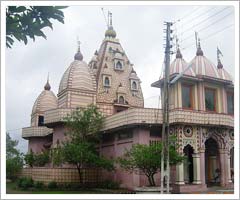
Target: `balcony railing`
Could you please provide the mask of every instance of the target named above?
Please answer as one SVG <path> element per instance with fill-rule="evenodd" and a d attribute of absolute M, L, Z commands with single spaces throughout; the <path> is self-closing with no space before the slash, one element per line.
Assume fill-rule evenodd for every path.
<path fill-rule="evenodd" d="M 108 117 L 106 118 L 103 130 L 108 130 L 123 126 L 138 124 L 162 124 L 163 120 L 162 119 L 162 110 L 158 109 L 140 108 L 132 108 L 134 109 L 129 109 Z M 169 120 L 170 124 L 174 124 L 178 123 L 189 124 L 210 125 L 223 126 L 234 127 L 234 120 L 233 116 L 219 113 L 211 113 L 203 111 L 185 110 L 179 109 L 175 109 L 170 111 Z"/>
<path fill-rule="evenodd" d="M 60 122 L 64 121 L 64 118 L 73 111 L 73 109 L 65 108 L 56 108 L 58 109 L 53 109 L 45 112 L 45 118 L 44 122 L 45 124 L 49 124 L 53 123 Z"/>
<path fill-rule="evenodd" d="M 22 129 L 22 136 L 23 138 L 34 137 L 43 137 L 48 135 L 52 133 L 53 131 L 53 130 L 48 128 L 44 126 L 39 126 L 41 127 L 27 127 Z"/>
<path fill-rule="evenodd" d="M 120 112 L 106 118 L 104 125 L 103 131 L 106 130 L 114 129 L 118 127 L 126 126 L 130 125 L 149 124 L 162 124 L 163 120 L 162 119 L 162 109 L 146 108 L 130 108 L 130 109 Z M 171 125 L 172 124 L 180 123 L 187 124 L 212 125 L 221 126 L 234 127 L 234 117 L 230 115 L 218 113 L 212 113 L 203 111 L 187 110 L 179 109 L 175 109 L 170 111 L 169 121 Z M 71 113 L 73 109 L 59 108 L 57 109 L 50 110 L 45 113 L 45 125 L 49 124 L 64 121 L 64 117 Z"/>

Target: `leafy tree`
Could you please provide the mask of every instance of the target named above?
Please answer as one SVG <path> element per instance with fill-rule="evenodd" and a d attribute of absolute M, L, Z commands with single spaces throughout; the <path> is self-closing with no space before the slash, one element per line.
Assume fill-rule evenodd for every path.
<path fill-rule="evenodd" d="M 99 138 L 99 134 L 98 134 L 100 130 L 103 126 L 104 118 L 101 112 L 99 112 L 97 107 L 93 105 L 90 105 L 86 108 L 78 108 L 65 118 L 66 124 L 69 130 L 66 134 L 67 135 L 74 141 L 79 142 L 85 141 L 96 142 Z"/>
<path fill-rule="evenodd" d="M 49 155 L 49 151 L 44 151 L 40 153 L 34 155 L 34 165 L 37 166 L 41 167 L 47 165 L 45 164 L 49 163 L 50 159 Z"/>
<path fill-rule="evenodd" d="M 147 176 L 150 186 L 155 186 L 155 184 L 154 175 L 160 171 L 161 167 L 161 160 L 162 142 L 161 144 L 160 142 L 153 145 L 137 144 L 133 145 L 131 149 L 126 151 L 124 155 L 123 156 L 118 158 L 118 161 L 121 167 L 127 171 L 131 173 L 133 172 L 137 173 L 141 172 L 145 174 Z M 175 149 L 174 145 L 170 145 L 169 150 L 169 155 L 170 165 L 174 165 L 183 161 L 184 157 L 177 153 Z"/>
<path fill-rule="evenodd" d="M 91 105 L 86 108 L 79 108 L 73 112 L 65 118 L 67 130 L 66 135 L 68 139 L 60 145 L 53 151 L 52 150 L 53 156 L 53 163 L 58 164 L 66 162 L 75 165 L 78 171 L 80 184 L 83 184 L 82 180 L 83 169 L 87 167 L 95 167 L 102 168 L 108 170 L 114 170 L 113 161 L 107 159 L 98 155 L 98 153 L 96 150 L 96 145 L 99 140 L 99 132 L 103 125 L 104 119 L 103 115 L 99 112 L 96 106 Z"/>
<path fill-rule="evenodd" d="M 21 153 L 16 149 L 18 142 L 17 140 L 12 140 L 9 134 L 10 133 L 7 133 L 6 138 L 6 174 L 7 178 L 12 179 L 14 179 L 17 175 L 18 172 L 22 169 L 23 163 L 23 157 Z"/>
<path fill-rule="evenodd" d="M 51 19 L 56 20 L 64 24 L 64 13 L 60 10 L 66 8 L 66 6 L 26 6 L 28 7 L 22 6 L 8 6 L 6 12 L 6 46 L 10 49 L 14 42 L 14 38 L 21 42 L 22 40 L 26 46 L 29 37 L 35 41 L 35 37 L 38 36 L 42 37 L 46 39 L 46 36 L 43 31 L 43 28 L 49 27 L 53 30 Z"/>
<path fill-rule="evenodd" d="M 30 152 L 25 155 L 24 159 L 27 165 L 30 165 L 28 166 L 33 167 L 35 160 L 35 158 L 32 150 L 31 148 Z"/>
<path fill-rule="evenodd" d="M 63 157 L 65 162 L 72 164 L 76 166 L 78 171 L 80 184 L 82 184 L 83 179 L 82 173 L 83 175 L 83 169 L 87 167 L 94 167 L 101 168 L 109 170 L 113 170 L 114 169 L 113 164 L 113 162 L 104 158 L 99 156 L 95 150 L 95 148 L 92 144 L 85 141 L 77 143 L 75 142 L 68 142 L 64 144 L 63 149 Z"/>

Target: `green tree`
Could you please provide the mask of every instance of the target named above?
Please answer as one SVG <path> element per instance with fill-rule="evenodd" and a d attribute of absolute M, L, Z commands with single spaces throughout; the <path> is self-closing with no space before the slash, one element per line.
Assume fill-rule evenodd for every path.
<path fill-rule="evenodd" d="M 53 19 L 58 21 L 64 24 L 64 13 L 60 10 L 67 7 L 65 6 L 12 6 L 8 6 L 6 12 L 6 46 L 10 49 L 14 42 L 14 38 L 21 42 L 22 41 L 27 44 L 29 38 L 31 38 L 34 42 L 37 35 L 46 39 L 46 36 L 43 31 L 44 27 L 49 27 L 53 30 L 52 22 L 49 20 Z"/>
<path fill-rule="evenodd" d="M 66 162 L 75 165 L 78 171 L 80 184 L 82 184 L 83 178 L 82 179 L 83 169 L 89 167 L 93 167 L 102 168 L 108 170 L 114 170 L 113 161 L 107 159 L 99 155 L 96 150 L 96 146 L 99 141 L 99 132 L 103 125 L 104 119 L 103 115 L 99 112 L 96 106 L 91 105 L 86 108 L 80 108 L 74 111 L 69 115 L 65 119 L 65 124 L 67 128 L 66 135 L 68 139 L 56 148 L 52 151 L 53 157 L 52 159 L 55 164 L 59 164 L 62 162 Z"/>
<path fill-rule="evenodd" d="M 65 133 L 70 137 L 71 140 L 78 142 L 87 141 L 92 142 L 96 142 L 98 141 L 100 137 L 99 132 L 103 126 L 104 118 L 101 112 L 99 112 L 97 107 L 93 105 L 90 105 L 86 108 L 78 108 L 65 118 L 66 123 L 66 127 L 70 130 Z"/>
<path fill-rule="evenodd" d="M 35 162 L 35 157 L 33 153 L 32 148 L 29 153 L 27 153 L 24 157 L 24 159 L 27 165 L 29 165 L 30 167 L 34 167 L 33 166 Z"/>
<path fill-rule="evenodd" d="M 161 167 L 161 160 L 162 142 L 161 144 L 160 142 L 153 145 L 137 144 L 133 145 L 131 149 L 130 150 L 126 150 L 125 154 L 123 156 L 118 158 L 118 161 L 121 167 L 127 171 L 131 173 L 135 172 L 136 173 L 143 173 L 147 176 L 149 183 L 150 186 L 155 186 L 155 184 L 154 175 L 160 171 Z M 177 153 L 175 149 L 174 145 L 170 145 L 169 150 L 170 161 L 170 165 L 174 165 L 183 161 L 184 157 Z"/>
<path fill-rule="evenodd" d="M 95 149 L 94 145 L 88 142 L 84 141 L 76 143 L 77 142 L 68 142 L 63 145 L 63 151 L 62 149 L 64 161 L 71 164 L 75 165 L 78 171 L 80 184 L 84 183 L 83 182 L 83 169 L 85 168 L 94 167 L 101 168 L 109 170 L 113 170 L 114 169 L 112 160 L 108 160 L 103 157 L 99 156 L 95 150 Z"/>
<path fill-rule="evenodd" d="M 18 141 L 16 140 L 12 140 L 8 132 L 6 135 L 6 177 L 10 179 L 12 179 L 16 178 L 18 172 L 22 169 L 23 165 L 23 157 L 21 153 L 16 148 Z"/>

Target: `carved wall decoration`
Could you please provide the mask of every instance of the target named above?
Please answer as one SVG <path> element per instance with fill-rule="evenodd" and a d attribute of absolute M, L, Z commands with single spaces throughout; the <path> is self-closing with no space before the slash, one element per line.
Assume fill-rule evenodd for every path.
<path fill-rule="evenodd" d="M 192 126 L 185 126 L 184 129 L 184 135 L 187 137 L 192 137 L 193 135 L 193 130 Z"/>

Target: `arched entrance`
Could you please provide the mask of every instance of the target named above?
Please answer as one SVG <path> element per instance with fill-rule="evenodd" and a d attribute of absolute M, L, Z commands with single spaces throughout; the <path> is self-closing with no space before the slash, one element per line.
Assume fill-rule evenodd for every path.
<path fill-rule="evenodd" d="M 221 174 L 220 171 L 221 173 L 219 158 L 219 148 L 217 142 L 212 138 L 210 138 L 206 140 L 205 145 L 205 174 L 206 184 L 209 186 L 216 185 L 220 185 L 220 183 L 221 177 L 220 179 Z"/>
<path fill-rule="evenodd" d="M 188 144 L 188 145 L 184 147 L 183 151 L 186 157 L 186 160 L 184 162 L 184 182 L 187 183 L 192 183 L 193 181 L 193 159 L 192 155 L 194 151 L 192 146 Z"/>

